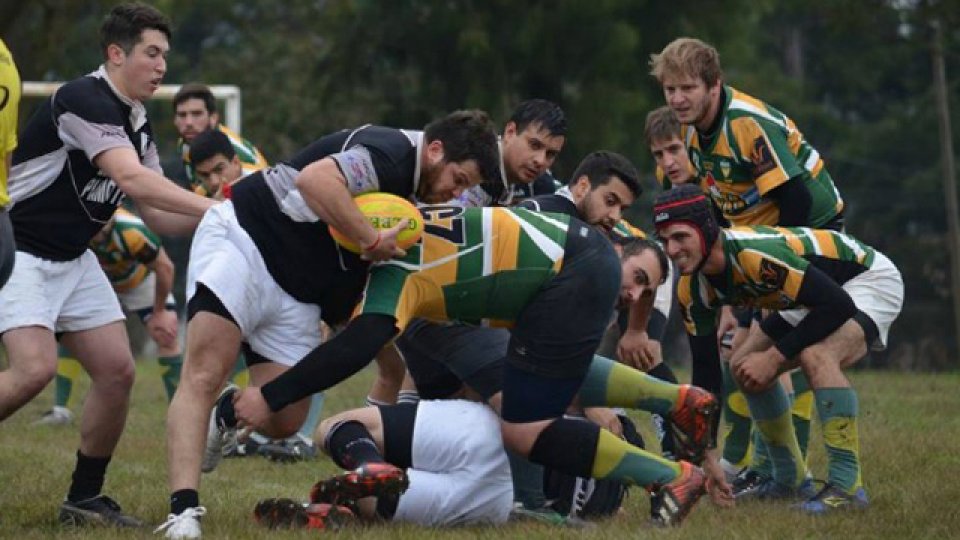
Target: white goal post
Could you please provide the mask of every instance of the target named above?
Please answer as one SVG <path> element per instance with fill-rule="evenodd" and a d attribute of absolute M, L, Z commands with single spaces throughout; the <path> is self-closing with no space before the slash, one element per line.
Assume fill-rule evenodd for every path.
<path fill-rule="evenodd" d="M 238 133 L 242 133 L 242 125 L 241 113 L 242 109 L 241 90 L 236 85 L 208 85 L 215 98 L 224 100 L 226 104 L 223 111 L 222 122 L 232 130 Z M 24 81 L 22 93 L 23 97 L 45 97 L 53 94 L 64 82 L 48 82 Z M 160 86 L 154 94 L 152 99 L 159 99 L 172 100 L 182 85 L 177 84 L 165 84 Z"/>

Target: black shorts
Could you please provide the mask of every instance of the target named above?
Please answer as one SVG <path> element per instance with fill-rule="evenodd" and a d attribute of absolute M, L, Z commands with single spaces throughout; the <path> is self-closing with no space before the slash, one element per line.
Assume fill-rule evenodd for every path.
<path fill-rule="evenodd" d="M 562 416 L 579 387 L 606 330 L 621 286 L 621 262 L 609 241 L 593 229 L 578 222 L 571 222 L 563 267 L 557 276 L 547 283 L 519 315 L 508 348 L 503 387 L 503 419 L 513 422 L 526 422 Z"/>
<path fill-rule="evenodd" d="M 439 324 L 416 318 L 395 342 L 416 385 L 419 394 L 422 399 L 441 399 L 449 397 L 456 392 L 465 384 L 477 392 L 486 400 L 502 390 L 502 369 L 510 335 L 508 330 L 459 324 Z"/>
<path fill-rule="evenodd" d="M 0 289 L 7 282 L 12 272 L 14 265 L 16 250 L 13 232 L 13 227 L 8 214 L 5 210 L 0 209 Z"/>

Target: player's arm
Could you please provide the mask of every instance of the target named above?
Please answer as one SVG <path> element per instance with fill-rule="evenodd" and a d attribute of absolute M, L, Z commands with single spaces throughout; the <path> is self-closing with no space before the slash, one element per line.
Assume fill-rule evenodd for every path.
<path fill-rule="evenodd" d="M 153 271 L 155 275 L 155 295 L 153 309 L 154 313 L 156 314 L 166 310 L 166 301 L 173 289 L 175 268 L 174 264 L 162 247 L 159 247 L 155 257 L 152 261 L 145 263 L 147 267 Z"/>
<path fill-rule="evenodd" d="M 188 234 L 194 230 L 204 212 L 216 202 L 196 195 L 180 187 L 157 172 L 143 165 L 132 148 L 124 147 L 115 147 L 106 150 L 94 157 L 93 163 L 109 177 L 113 179 L 121 190 L 136 201 L 142 217 L 151 229 L 161 234 L 178 235 Z"/>
<path fill-rule="evenodd" d="M 643 371 L 647 371 L 653 368 L 659 361 L 658 355 L 650 346 L 650 341 L 647 330 L 653 309 L 655 294 L 656 290 L 645 292 L 638 300 L 630 305 L 628 309 L 627 326 L 618 344 L 618 357 L 621 362 Z"/>
<path fill-rule="evenodd" d="M 699 300 L 700 292 L 693 290 L 694 282 L 687 276 L 683 276 L 678 284 L 677 295 L 677 300 L 681 307 L 691 352 L 692 366 L 691 383 L 707 390 L 718 396 L 723 395 L 723 387 L 719 348 L 715 335 L 716 329 L 716 311 Z"/>
<path fill-rule="evenodd" d="M 353 320 L 333 339 L 319 346 L 309 353 L 294 366 L 278 377 L 263 386 L 260 390 L 271 411 L 276 412 L 291 404 L 317 392 L 325 390 L 348 378 L 370 363 L 376 355 L 397 333 L 396 319 L 388 315 L 377 313 L 366 313 L 360 315 Z"/>
<path fill-rule="evenodd" d="M 328 157 L 311 163 L 305 167 L 296 178 L 295 184 L 307 205 L 320 219 L 338 230 L 361 247 L 366 258 L 373 261 L 384 260 L 405 254 L 396 245 L 396 235 L 400 229 L 394 228 L 387 231 L 379 232 L 370 224 L 353 201 L 353 196 L 347 188 L 346 179 L 335 161 Z"/>
<path fill-rule="evenodd" d="M 809 310 L 809 314 L 793 329 L 778 314 L 766 318 L 762 327 L 765 333 L 775 340 L 774 348 L 782 355 L 785 369 L 788 359 L 792 359 L 808 346 L 820 342 L 840 328 L 844 323 L 856 315 L 858 310 L 852 298 L 838 283 L 817 267 L 810 265 L 805 272 L 796 297 L 796 302 Z"/>
<path fill-rule="evenodd" d="M 810 210 L 812 206 L 812 197 L 802 175 L 790 178 L 784 183 L 769 191 L 766 195 L 775 201 L 779 208 L 779 217 L 777 225 L 782 226 L 808 226 Z"/>

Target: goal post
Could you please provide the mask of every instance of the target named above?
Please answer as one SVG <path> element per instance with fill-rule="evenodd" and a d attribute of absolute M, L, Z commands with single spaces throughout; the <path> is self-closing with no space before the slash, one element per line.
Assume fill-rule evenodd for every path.
<path fill-rule="evenodd" d="M 215 98 L 225 101 L 222 119 L 224 124 L 232 130 L 238 133 L 242 133 L 242 106 L 241 91 L 239 87 L 234 85 L 208 85 Z M 51 82 L 23 81 L 22 97 L 44 97 L 52 95 L 64 82 Z M 182 86 L 178 84 L 165 84 L 160 86 L 154 94 L 152 99 L 172 100 Z"/>

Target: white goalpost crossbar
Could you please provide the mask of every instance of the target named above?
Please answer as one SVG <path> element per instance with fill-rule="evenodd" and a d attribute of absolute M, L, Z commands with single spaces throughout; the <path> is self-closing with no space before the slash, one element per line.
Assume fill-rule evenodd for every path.
<path fill-rule="evenodd" d="M 217 99 L 221 99 L 225 101 L 222 120 L 230 129 L 238 133 L 242 133 L 242 123 L 241 114 L 242 110 L 241 91 L 236 85 L 209 85 L 210 90 Z M 24 81 L 22 93 L 23 97 L 45 97 L 53 94 L 64 82 L 50 82 Z M 172 100 L 182 85 L 178 84 L 165 84 L 160 86 L 154 94 L 152 99 Z"/>

